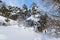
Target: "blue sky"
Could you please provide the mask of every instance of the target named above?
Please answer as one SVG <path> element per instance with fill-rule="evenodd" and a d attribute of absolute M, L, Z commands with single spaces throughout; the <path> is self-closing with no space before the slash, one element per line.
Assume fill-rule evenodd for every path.
<path fill-rule="evenodd" d="M 53 11 L 55 10 L 51 10 L 54 4 L 52 4 L 52 0 L 42 0 L 44 1 L 40 0 L 1 0 L 4 2 L 8 5 L 11 5 L 16 6 L 22 8 L 22 5 L 25 4 L 26 4 L 28 8 L 32 8 L 31 7 L 32 2 L 34 2 L 39 6 L 39 10 L 46 11 L 44 12 L 48 12 L 51 13 L 48 11 Z M 46 5 L 50 5 L 46 7 L 45 8 Z M 49 4 L 47 3 L 50 2 Z M 50 14 L 49 13 L 49 15 L 50 15 Z"/>
<path fill-rule="evenodd" d="M 42 0 L 1 0 L 4 2 L 8 5 L 11 5 L 16 6 L 21 8 L 23 4 L 26 4 L 28 8 L 32 8 L 31 7 L 32 2 L 34 2 L 39 6 L 39 10 L 41 10 L 49 12 L 50 10 L 53 6 L 53 4 L 51 2 L 53 0 L 51 0 L 46 1 L 48 0 L 44 0 L 42 3 Z M 49 1 L 49 3 L 50 1 L 49 6 L 47 7 L 45 7 L 47 3 L 47 6 L 49 4 L 47 2 Z M 44 5 L 45 5 L 45 6 L 44 7 Z"/>
<path fill-rule="evenodd" d="M 34 2 L 40 7 L 38 8 L 44 11 L 46 11 L 46 9 L 43 5 L 43 4 L 42 0 L 1 0 L 4 2 L 8 5 L 10 5 L 17 6 L 21 8 L 23 4 L 26 4 L 28 8 L 32 8 L 31 7 L 32 2 Z"/>
<path fill-rule="evenodd" d="M 31 6 L 32 2 L 34 2 L 38 4 L 39 2 L 39 0 L 1 0 L 4 2 L 8 5 L 11 5 L 20 7 L 24 4 L 26 4 L 29 8 Z"/>

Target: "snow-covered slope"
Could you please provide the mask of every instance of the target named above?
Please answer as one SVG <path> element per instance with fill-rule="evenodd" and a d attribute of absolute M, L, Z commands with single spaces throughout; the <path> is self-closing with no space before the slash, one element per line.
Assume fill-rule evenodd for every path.
<path fill-rule="evenodd" d="M 51 37 L 44 33 L 35 33 L 33 30 L 33 28 L 24 28 L 20 27 L 16 28 L 12 27 L 7 27 L 1 26 L 0 29 L 0 40 L 58 40 L 56 39 L 60 40 L 59 38 L 57 38 Z"/>
<path fill-rule="evenodd" d="M 15 25 L 17 25 L 17 21 L 16 21 L 9 19 L 11 21 L 7 22 L 4 20 L 6 19 L 8 19 L 2 16 L 0 16 L 0 27 L 3 23 L 7 23 L 5 24 L 8 25 L 12 25 L 10 26 Z"/>
<path fill-rule="evenodd" d="M 42 33 L 38 33 L 34 32 L 34 28 L 32 27 L 28 28 L 27 26 L 25 29 L 25 26 L 20 27 L 17 25 L 17 21 L 11 20 L 11 18 L 9 24 L 10 22 L 10 26 L 5 27 L 7 26 L 0 26 L 0 40 L 60 40 L 60 38 L 56 38 L 46 34 L 44 32 Z M 5 22 L 5 19 L 7 18 L 0 16 L 0 22 Z"/>

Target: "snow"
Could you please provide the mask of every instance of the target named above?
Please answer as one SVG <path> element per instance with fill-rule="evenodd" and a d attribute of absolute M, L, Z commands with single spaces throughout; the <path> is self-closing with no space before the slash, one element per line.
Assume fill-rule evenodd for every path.
<path fill-rule="evenodd" d="M 17 13 L 12 13 L 12 15 L 13 15 Z"/>
<path fill-rule="evenodd" d="M 19 24 L 16 22 L 18 21 L 16 21 L 9 19 L 11 21 L 7 22 L 6 23 L 5 19 L 8 19 L 2 16 L 0 16 L 0 22 L 3 23 L 3 22 L 7 24 L 8 25 L 12 25 L 10 26 L 15 25 Z"/>
<path fill-rule="evenodd" d="M 36 15 L 32 15 L 28 18 L 26 19 L 28 20 L 32 20 L 36 22 L 40 20 L 41 19 L 37 18 L 41 16 L 38 14 L 34 14 Z"/>
<path fill-rule="evenodd" d="M 19 10 L 16 12 L 21 12 Z"/>
<path fill-rule="evenodd" d="M 20 27 L 16 26 L 16 27 L 7 27 L 1 26 L 0 29 L 0 40 L 57 40 L 58 39 L 59 40 L 59 38 L 57 38 L 51 37 L 47 35 L 44 33 L 35 33 L 33 30 L 33 28 L 24 28 Z M 15 28 L 17 27 L 18 27 L 18 28 Z"/>
<path fill-rule="evenodd" d="M 4 21 L 6 19 L 4 17 L 0 16 L 0 21 Z"/>
<path fill-rule="evenodd" d="M 0 40 L 2 39 L 6 39 L 8 37 L 6 35 L 2 34 L 0 34 Z"/>
<path fill-rule="evenodd" d="M 60 38 L 56 38 L 46 34 L 45 32 L 41 33 L 37 33 L 35 32 L 33 27 L 28 27 L 30 28 L 23 26 L 19 27 L 16 21 L 10 19 L 10 23 L 9 21 L 10 25 L 8 26 L 0 26 L 0 40 L 60 40 Z M 0 20 L 1 22 L 5 22 L 5 19 L 7 18 L 0 16 Z M 55 31 L 54 28 L 52 32 Z"/>

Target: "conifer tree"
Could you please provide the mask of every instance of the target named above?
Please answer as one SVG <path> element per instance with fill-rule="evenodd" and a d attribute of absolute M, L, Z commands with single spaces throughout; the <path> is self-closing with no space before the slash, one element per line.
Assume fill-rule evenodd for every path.
<path fill-rule="evenodd" d="M 0 4 L 2 1 L 0 0 Z"/>
<path fill-rule="evenodd" d="M 32 13 L 33 15 L 37 13 L 37 8 L 38 8 L 37 4 L 33 2 L 32 5 Z"/>
<path fill-rule="evenodd" d="M 37 21 L 40 23 L 39 29 L 40 27 L 40 30 L 43 30 L 47 28 L 47 20 L 48 16 L 45 12 L 45 15 L 41 15 L 40 20 L 41 21 Z"/>
<path fill-rule="evenodd" d="M 2 16 L 9 17 L 10 13 L 8 9 L 7 9 L 5 5 L 4 4 L 1 8 L 2 14 Z"/>

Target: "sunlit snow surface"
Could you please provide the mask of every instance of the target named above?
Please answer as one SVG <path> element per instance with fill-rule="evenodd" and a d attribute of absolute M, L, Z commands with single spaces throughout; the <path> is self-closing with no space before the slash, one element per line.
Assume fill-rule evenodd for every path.
<path fill-rule="evenodd" d="M 7 26 L 9 27 L 0 26 L 0 40 L 58 40 L 56 39 L 60 40 L 59 38 L 55 38 L 47 35 L 44 33 L 38 33 L 34 32 L 33 28 L 26 28 L 15 26 L 10 26 L 12 27 Z"/>
<path fill-rule="evenodd" d="M 43 32 L 43 33 L 38 33 L 34 31 L 34 28 L 33 27 L 29 27 L 30 28 L 23 26 L 20 27 L 17 25 L 17 23 L 14 23 L 16 21 L 10 20 L 10 22 L 9 23 L 14 24 L 9 26 L 0 26 L 0 40 L 60 40 L 59 38 L 56 38 L 46 34 L 46 33 Z M 4 21 L 5 17 L 0 16 L 1 19 L 0 20 L 2 20 L 2 23 Z M 11 21 L 12 21 L 12 22 Z M 13 22 L 13 23 L 12 23 Z"/>
<path fill-rule="evenodd" d="M 36 22 L 40 20 L 39 19 L 38 17 L 42 16 L 38 14 L 34 14 L 36 15 L 32 15 L 28 18 L 25 20 L 32 20 Z"/>

